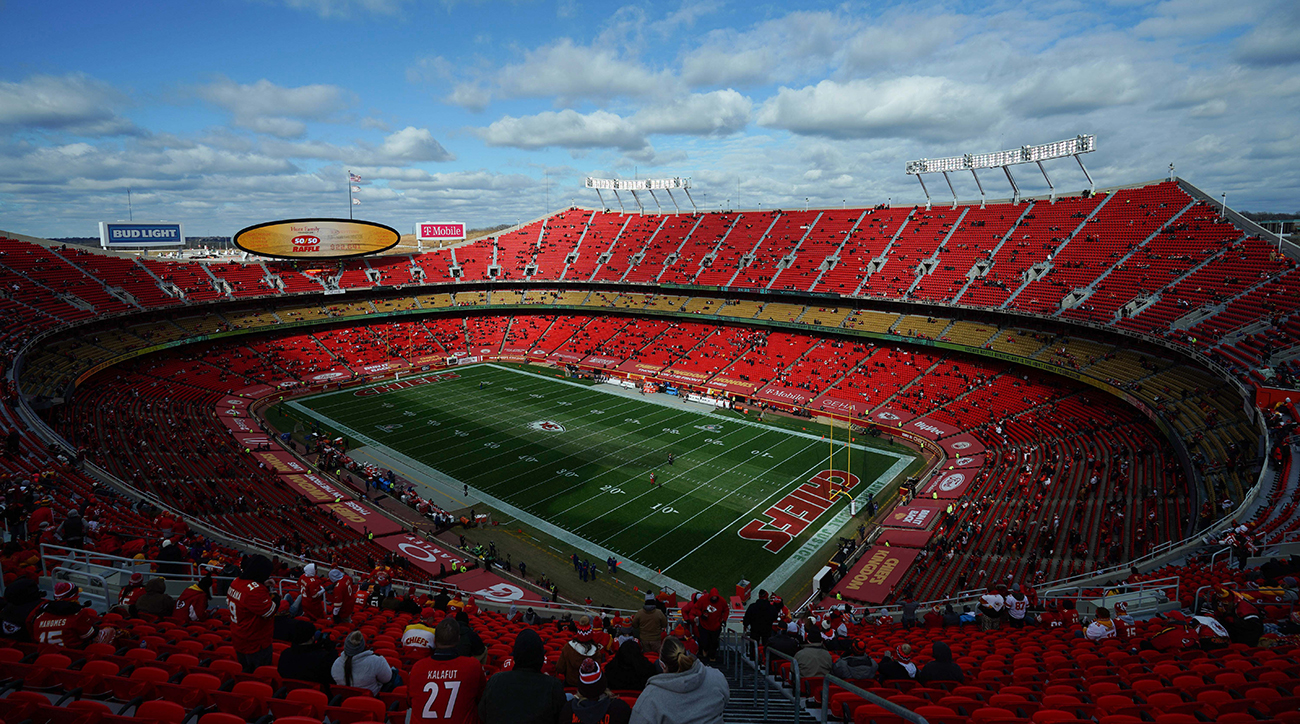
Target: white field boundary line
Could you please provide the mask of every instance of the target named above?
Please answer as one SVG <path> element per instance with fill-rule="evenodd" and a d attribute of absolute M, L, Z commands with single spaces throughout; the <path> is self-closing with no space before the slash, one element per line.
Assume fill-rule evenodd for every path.
<path fill-rule="evenodd" d="M 824 440 L 824 436 L 817 435 L 802 431 L 796 431 L 780 427 L 768 425 L 740 418 L 723 418 L 729 421 L 745 425 L 780 432 L 785 434 L 815 440 Z M 854 443 L 850 445 L 855 449 L 867 451 L 880 455 L 897 459 L 914 459 L 914 455 L 906 453 L 900 453 L 869 446 L 865 446 Z M 554 382 L 578 386 L 615 397 L 625 397 L 617 393 L 594 386 L 581 385 L 568 380 L 555 379 Z M 675 405 L 656 399 L 652 396 L 645 396 L 644 401 L 650 404 L 677 409 L 682 409 Z M 528 373 L 501 367 L 494 363 L 480 363 L 487 366 L 519 374 L 528 375 Z M 835 446 L 845 446 L 849 444 L 836 441 Z M 705 411 L 697 414 L 706 415 Z M 852 434 L 846 430 L 845 435 Z"/>
<path fill-rule="evenodd" d="M 620 567 L 632 574 L 660 587 L 670 587 L 688 597 L 697 590 L 635 562 L 623 560 L 613 552 L 573 534 L 491 495 L 475 490 L 475 494 L 480 500 L 576 549 L 581 550 L 601 560 L 612 557 L 621 559 Z M 415 471 L 419 476 L 453 489 L 460 489 L 465 483 L 435 470 L 342 425 L 316 412 L 302 407 L 301 411 L 352 436 L 368 445 L 383 450 L 385 455 L 407 469 L 403 473 Z M 416 475 L 403 475 L 409 479 L 417 479 Z"/>
<path fill-rule="evenodd" d="M 854 502 L 863 502 L 868 494 L 873 496 L 885 487 L 888 482 L 900 472 L 905 469 L 907 464 L 903 461 L 898 461 L 864 490 Z M 664 569 L 666 571 L 694 553 L 701 547 L 723 532 L 731 529 L 742 520 L 753 515 L 754 511 L 766 504 L 781 491 L 777 491 L 760 502 L 748 511 L 740 516 L 730 524 L 720 530 L 693 550 Z M 809 472 L 816 469 L 815 465 Z"/>

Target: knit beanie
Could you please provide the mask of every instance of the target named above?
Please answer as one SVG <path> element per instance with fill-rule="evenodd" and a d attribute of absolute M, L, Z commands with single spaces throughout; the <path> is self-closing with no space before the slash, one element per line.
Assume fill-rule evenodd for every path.
<path fill-rule="evenodd" d="M 352 631 L 346 638 L 344 642 L 343 653 L 347 656 L 354 656 L 366 650 L 366 640 L 364 634 L 359 631 Z"/>
<path fill-rule="evenodd" d="M 525 629 L 517 635 L 512 653 L 515 663 L 515 669 L 528 669 L 540 671 L 545 663 L 545 656 L 544 647 L 538 633 L 532 629 Z"/>
<path fill-rule="evenodd" d="M 599 698 L 604 692 L 606 688 L 601 667 L 594 659 L 586 658 L 581 665 L 579 672 L 579 681 L 577 688 L 582 697 L 593 700 Z"/>

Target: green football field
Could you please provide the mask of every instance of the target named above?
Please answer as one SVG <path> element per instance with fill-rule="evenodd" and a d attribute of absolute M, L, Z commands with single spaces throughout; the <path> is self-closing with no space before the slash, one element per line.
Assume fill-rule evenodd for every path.
<path fill-rule="evenodd" d="M 729 588 L 742 578 L 773 589 L 834 536 L 848 519 L 848 495 L 825 495 L 835 500 L 823 513 L 787 496 L 829 467 L 830 443 L 820 436 L 691 409 L 672 396 L 629 394 L 489 364 L 456 368 L 426 384 L 391 391 L 384 384 L 323 394 L 290 404 L 299 411 L 377 451 L 401 476 L 460 495 L 462 483 L 496 511 L 544 530 L 594 562 L 615 556 L 633 573 L 660 584 L 699 589 Z M 835 469 L 849 471 L 861 481 L 851 492 L 860 502 L 884 489 L 914 460 L 914 456 L 854 445 L 851 466 L 842 440 L 835 440 Z M 794 512 L 811 521 L 785 526 L 797 536 L 775 542 L 742 538 L 742 528 L 772 530 L 767 510 L 793 501 Z"/>

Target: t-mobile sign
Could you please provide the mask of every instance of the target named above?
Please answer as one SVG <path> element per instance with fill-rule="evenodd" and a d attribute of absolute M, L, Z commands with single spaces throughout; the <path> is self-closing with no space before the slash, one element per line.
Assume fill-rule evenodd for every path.
<path fill-rule="evenodd" d="M 454 222 L 424 222 L 417 224 L 415 232 L 418 242 L 440 242 L 462 240 L 466 239 L 466 229 L 464 223 Z"/>

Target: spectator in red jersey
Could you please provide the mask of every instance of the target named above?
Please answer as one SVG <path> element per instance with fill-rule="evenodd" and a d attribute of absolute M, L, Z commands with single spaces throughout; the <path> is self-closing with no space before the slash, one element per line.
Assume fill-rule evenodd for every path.
<path fill-rule="evenodd" d="M 299 589 L 301 597 L 301 614 L 314 621 L 319 621 L 325 618 L 325 591 L 323 583 L 317 575 L 317 570 L 314 563 L 308 563 L 304 568 L 299 580 Z"/>
<path fill-rule="evenodd" d="M 577 686 L 579 682 L 579 671 L 584 661 L 590 659 L 604 659 L 606 653 L 593 642 L 593 626 L 588 616 L 582 615 L 575 622 L 575 632 L 573 637 L 561 650 L 556 666 L 556 674 L 564 680 L 567 686 Z"/>
<path fill-rule="evenodd" d="M 208 609 L 213 581 L 211 574 L 206 574 L 196 583 L 185 589 L 177 600 L 173 618 L 176 623 L 183 625 L 194 622 L 206 621 L 210 616 Z"/>
<path fill-rule="evenodd" d="M 232 583 L 227 592 L 231 623 L 230 631 L 233 647 L 245 673 L 251 673 L 259 666 L 272 664 L 272 646 L 274 626 L 273 617 L 277 609 L 278 597 L 267 587 L 267 580 L 271 574 L 272 564 L 265 556 L 258 554 L 246 558 L 239 576 Z"/>
<path fill-rule="evenodd" d="M 1180 611 L 1172 611 L 1164 615 L 1170 624 L 1139 644 L 1139 648 L 1143 650 L 1153 650 L 1163 653 L 1176 653 L 1193 649 L 1198 646 L 1198 639 L 1186 616 Z"/>
<path fill-rule="evenodd" d="M 47 497 L 39 499 L 36 503 L 36 506 L 28 518 L 26 529 L 30 535 L 39 536 L 42 531 L 41 524 L 46 523 L 47 529 L 53 526 L 54 518 L 52 508 L 52 500 Z"/>
<path fill-rule="evenodd" d="M 355 583 L 351 577 L 336 567 L 329 572 L 330 585 L 328 599 L 330 606 L 330 611 L 335 623 L 350 621 L 354 610 L 356 590 Z"/>
<path fill-rule="evenodd" d="M 1135 619 L 1128 614 L 1127 602 L 1119 601 L 1113 606 L 1113 618 L 1119 638 L 1123 641 L 1128 641 L 1137 636 L 1137 627 Z"/>
<path fill-rule="evenodd" d="M 486 678 L 479 660 L 459 654 L 460 629 L 455 620 L 448 616 L 435 628 L 433 652 L 429 657 L 416 662 L 411 670 L 408 685 L 411 696 L 411 707 L 408 717 L 408 724 L 420 722 L 436 722 L 440 724 L 479 724 L 479 701 L 486 684 Z"/>
<path fill-rule="evenodd" d="M 139 572 L 135 572 L 129 577 L 127 585 L 119 591 L 119 599 L 118 604 L 129 609 L 144 593 L 144 581 L 143 574 Z"/>
<path fill-rule="evenodd" d="M 700 648 L 700 659 L 705 662 L 716 659 L 721 629 L 725 624 L 729 615 L 729 606 L 719 593 L 715 587 L 710 592 L 697 607 L 699 612 Z"/>
<path fill-rule="evenodd" d="M 32 621 L 32 636 L 38 643 L 60 646 L 80 650 L 93 640 L 97 632 L 96 624 L 99 615 L 92 609 L 79 603 L 80 589 L 67 581 L 59 581 L 54 588 L 54 600 L 42 607 Z"/>
<path fill-rule="evenodd" d="M 576 698 L 565 702 L 557 721 L 569 724 L 628 724 L 633 710 L 624 700 L 610 696 L 600 664 L 589 658 L 583 661 L 580 667 Z"/>

